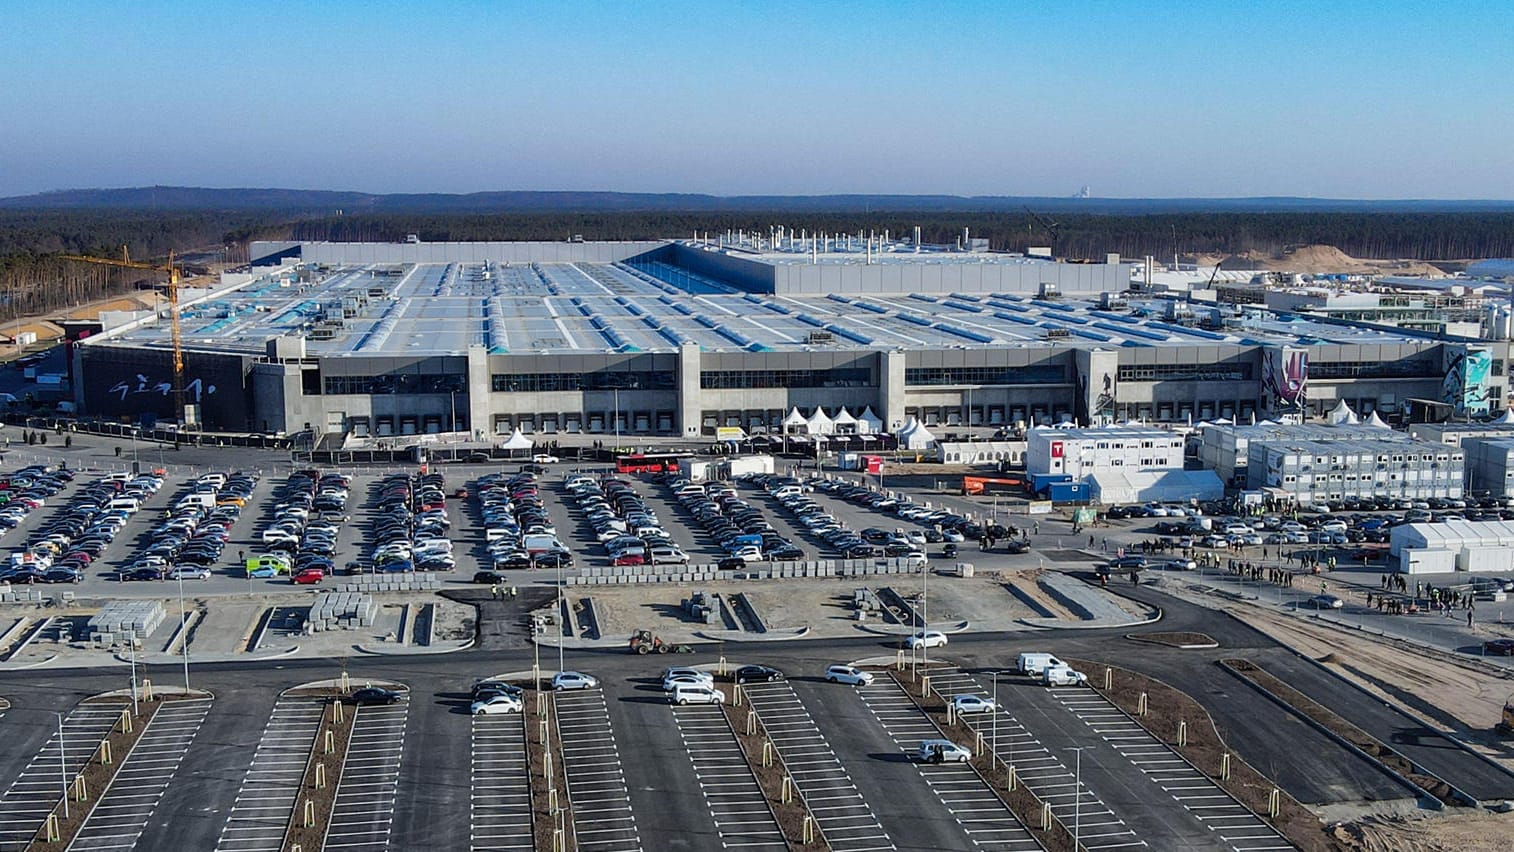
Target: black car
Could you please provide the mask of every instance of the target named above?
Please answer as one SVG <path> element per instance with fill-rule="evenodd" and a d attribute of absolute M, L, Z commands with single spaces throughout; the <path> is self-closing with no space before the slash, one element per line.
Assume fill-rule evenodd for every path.
<path fill-rule="evenodd" d="M 738 668 L 734 674 L 734 679 L 737 684 L 757 682 L 769 682 L 782 680 L 784 676 L 782 672 L 770 667 L 758 665 L 748 665 Z"/>
<path fill-rule="evenodd" d="M 348 702 L 357 705 L 391 705 L 399 701 L 403 697 L 401 692 L 379 687 L 365 687 L 357 690 L 349 697 Z"/>
<path fill-rule="evenodd" d="M 744 570 L 747 564 L 744 559 L 737 557 L 724 557 L 717 564 L 718 570 Z"/>
<path fill-rule="evenodd" d="M 548 552 L 540 554 L 535 557 L 535 564 L 538 569 L 555 569 L 559 567 L 566 568 L 571 567 L 574 562 L 570 554 L 559 552 Z"/>
<path fill-rule="evenodd" d="M 124 572 L 120 575 L 120 580 L 125 581 L 139 581 L 162 580 L 164 577 L 164 572 L 161 568 L 151 567 L 142 567 L 130 571 Z"/>
<path fill-rule="evenodd" d="M 1141 570 L 1146 568 L 1148 564 L 1146 559 L 1141 556 L 1126 556 L 1111 560 L 1107 563 L 1115 570 Z"/>
<path fill-rule="evenodd" d="M 52 567 L 37 577 L 38 581 L 51 584 L 60 583 L 80 583 L 83 579 L 83 573 L 65 567 Z"/>
<path fill-rule="evenodd" d="M 1015 554 L 1021 554 L 1028 553 L 1030 549 L 1030 544 L 1028 540 L 1022 539 L 1012 539 L 1007 542 L 1006 549 L 1008 553 Z"/>
<path fill-rule="evenodd" d="M 491 585 L 504 582 L 506 578 L 501 574 L 494 571 L 478 571 L 473 575 L 472 582 L 476 584 Z"/>

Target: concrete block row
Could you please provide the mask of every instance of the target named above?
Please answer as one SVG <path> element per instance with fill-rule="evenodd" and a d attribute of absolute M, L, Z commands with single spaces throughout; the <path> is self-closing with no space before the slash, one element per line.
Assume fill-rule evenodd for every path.
<path fill-rule="evenodd" d="M 125 637 L 147 638 L 161 625 L 167 614 L 161 601 L 136 601 L 118 600 L 107 602 L 87 623 L 87 630 L 91 640 L 107 644 L 115 644 L 118 639 L 124 641 Z M 108 635 L 112 637 L 109 641 L 95 637 Z"/>
<path fill-rule="evenodd" d="M 376 601 L 366 593 L 347 591 L 321 592 L 311 606 L 308 621 L 309 629 L 313 632 L 341 629 L 345 630 L 369 627 L 376 621 L 379 609 Z"/>

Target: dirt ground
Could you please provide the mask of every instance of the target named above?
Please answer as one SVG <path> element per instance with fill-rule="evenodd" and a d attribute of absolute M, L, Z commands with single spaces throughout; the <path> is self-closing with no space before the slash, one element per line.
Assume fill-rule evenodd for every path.
<path fill-rule="evenodd" d="M 1510 679 L 1457 663 L 1450 656 L 1426 666 L 1423 654 L 1384 641 L 1260 611 L 1246 606 L 1231 605 L 1225 609 L 1249 625 L 1317 660 L 1338 675 L 1362 687 L 1387 703 L 1398 705 L 1437 726 L 1510 769 L 1514 769 L 1514 741 L 1502 739 L 1492 731 L 1514 686 Z M 1454 816 L 1429 816 L 1419 819 L 1370 816 L 1338 827 L 1333 834 L 1343 847 L 1368 852 L 1489 852 L 1513 848 L 1514 814 L 1464 813 L 1459 810 Z"/>
<path fill-rule="evenodd" d="M 853 589 L 891 587 L 908 600 L 920 593 L 920 578 L 903 575 L 885 575 L 862 578 L 830 579 L 793 579 L 765 582 L 737 582 L 672 585 L 604 586 L 575 590 L 572 597 L 592 596 L 604 638 L 623 637 L 640 628 L 649 628 L 670 642 L 693 642 L 697 631 L 726 629 L 718 620 L 708 625 L 689 620 L 680 607 L 680 601 L 700 591 L 725 595 L 744 593 L 753 601 L 770 629 L 809 627 L 811 637 L 856 636 L 858 623 L 850 606 Z M 936 625 L 967 621 L 975 630 L 1010 630 L 1024 628 L 1016 620 L 1038 616 L 1006 590 L 1003 579 L 986 575 L 972 578 L 932 577 L 929 586 L 929 620 Z"/>
<path fill-rule="evenodd" d="M 1208 266 L 1227 260 L 1227 268 L 1248 268 L 1303 273 L 1335 273 L 1344 272 L 1411 275 L 1422 275 L 1434 278 L 1445 277 L 1445 273 L 1433 265 L 1423 261 L 1395 259 L 1366 259 L 1350 257 L 1334 246 L 1322 245 L 1297 246 L 1277 255 L 1251 251 L 1234 255 L 1199 255 L 1195 259 L 1199 265 Z"/>

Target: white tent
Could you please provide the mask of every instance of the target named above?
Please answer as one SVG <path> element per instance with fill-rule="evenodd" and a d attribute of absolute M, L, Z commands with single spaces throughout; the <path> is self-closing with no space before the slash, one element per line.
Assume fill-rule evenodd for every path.
<path fill-rule="evenodd" d="M 1505 409 L 1504 413 L 1492 422 L 1505 425 L 1514 425 L 1514 409 Z"/>
<path fill-rule="evenodd" d="M 1372 411 L 1365 423 L 1365 425 L 1378 428 L 1392 428 L 1384 421 L 1383 421 L 1377 411 Z"/>
<path fill-rule="evenodd" d="M 1332 425 L 1341 425 L 1343 424 L 1352 425 L 1361 423 L 1359 419 L 1352 409 L 1348 406 L 1344 400 L 1340 400 L 1336 406 L 1329 412 L 1328 417 Z"/>
<path fill-rule="evenodd" d="M 870 406 L 865 408 L 864 412 L 858 416 L 859 430 L 865 434 L 878 434 L 882 432 L 884 425 L 882 420 L 876 416 Z"/>
<path fill-rule="evenodd" d="M 518 426 L 510 437 L 500 447 L 506 450 L 524 450 L 533 448 L 534 444 L 529 438 L 525 436 Z"/>
<path fill-rule="evenodd" d="M 840 411 L 833 421 L 835 427 L 833 431 L 837 434 L 856 434 L 858 431 L 858 420 L 848 412 L 847 407 L 842 407 Z"/>
<path fill-rule="evenodd" d="M 823 408 L 817 406 L 813 415 L 808 419 L 807 423 L 808 433 L 812 435 L 818 435 L 829 434 L 833 432 L 835 424 L 826 414 Z"/>
<path fill-rule="evenodd" d="M 907 425 L 898 435 L 899 448 L 911 450 L 923 450 L 928 448 L 936 442 L 936 438 L 923 424 L 912 420 L 911 425 Z"/>
<path fill-rule="evenodd" d="M 807 420 L 799 411 L 795 406 L 788 415 L 783 419 L 782 424 L 784 431 L 791 433 L 795 431 L 797 427 L 807 426 Z"/>

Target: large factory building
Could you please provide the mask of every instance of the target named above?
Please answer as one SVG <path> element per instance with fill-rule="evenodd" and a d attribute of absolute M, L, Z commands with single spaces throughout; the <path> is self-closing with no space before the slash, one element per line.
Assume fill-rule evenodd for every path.
<path fill-rule="evenodd" d="M 929 426 L 985 426 L 1125 419 L 1173 422 L 1319 415 L 1344 400 L 1363 416 L 1374 410 L 1391 419 L 1417 398 L 1471 415 L 1505 406 L 1507 346 L 1249 309 L 1206 308 L 1168 300 L 1128 300 L 1129 263 L 1072 263 L 869 237 L 775 233 L 643 242 L 481 243 L 254 243 L 252 271 L 186 301 L 181 312 L 187 401 L 200 428 L 370 437 L 454 431 L 486 438 L 514 431 L 712 437 L 718 426 L 777 432 L 786 415 L 873 411 L 889 431 L 914 418 Z M 75 348 L 76 402 L 87 416 L 133 420 L 172 417 L 170 333 L 165 318 L 148 315 L 85 340 Z"/>

